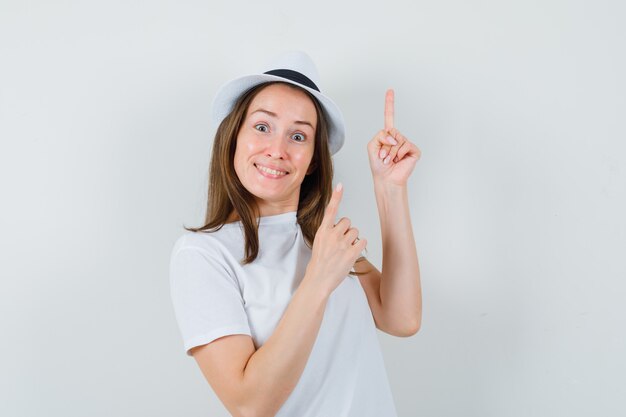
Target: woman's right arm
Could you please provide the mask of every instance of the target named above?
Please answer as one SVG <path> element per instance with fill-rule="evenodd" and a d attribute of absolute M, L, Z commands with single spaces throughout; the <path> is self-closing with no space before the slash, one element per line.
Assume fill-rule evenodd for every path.
<path fill-rule="evenodd" d="M 247 417 L 257 417 L 274 416 L 292 393 L 304 370 L 319 331 L 329 296 L 348 274 L 367 242 L 363 238 L 353 244 L 359 232 L 350 226 L 349 220 L 344 218 L 334 226 L 334 221 L 342 192 L 341 188 L 334 192 L 325 213 L 324 219 L 316 234 L 311 258 L 304 277 L 294 294 L 274 332 L 256 352 L 249 335 L 230 335 L 193 349 L 192 353 L 209 383 L 223 403 L 234 416 Z"/>
<path fill-rule="evenodd" d="M 234 416 L 249 417 L 274 416 L 287 399 L 295 387 L 303 372 L 320 328 L 329 295 L 318 286 L 312 285 L 312 281 L 303 279 L 302 283 L 295 292 L 275 330 L 263 345 L 255 351 L 251 337 L 247 335 L 230 335 L 193 349 L 192 353 L 207 380 L 225 406 Z"/>

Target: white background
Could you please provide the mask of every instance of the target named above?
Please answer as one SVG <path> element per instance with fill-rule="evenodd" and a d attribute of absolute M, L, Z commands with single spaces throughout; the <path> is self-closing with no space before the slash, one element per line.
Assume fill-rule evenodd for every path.
<path fill-rule="evenodd" d="M 210 102 L 220 84 L 257 66 L 269 56 L 291 49 L 304 49 L 318 64 L 323 90 L 341 106 L 347 123 L 347 143 L 335 158 L 337 177 L 346 187 L 341 210 L 368 239 L 369 258 L 380 267 L 380 233 L 365 143 L 382 127 L 385 88 L 396 89 L 396 124 L 424 153 L 409 181 L 411 211 L 421 269 L 424 306 L 422 330 L 410 339 L 379 334 L 399 416 L 606 416 L 626 413 L 623 395 L 626 390 L 626 283 L 626 160 L 625 5 L 618 1 L 474 1 L 298 2 L 105 1 L 0 1 L 0 416 L 227 416 L 226 411 L 202 376 L 194 360 L 185 355 L 169 298 L 168 266 L 171 247 L 184 226 L 201 226 L 204 214 L 211 139 Z"/>

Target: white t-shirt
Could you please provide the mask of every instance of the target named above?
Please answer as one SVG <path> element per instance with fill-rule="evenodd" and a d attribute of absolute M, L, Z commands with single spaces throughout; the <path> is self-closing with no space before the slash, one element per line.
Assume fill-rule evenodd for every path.
<path fill-rule="evenodd" d="M 176 242 L 173 249 L 170 266 L 171 297 L 186 353 L 190 356 L 190 349 L 230 334 L 246 334 L 251 336 L 257 350 L 271 336 L 304 275 L 311 254 L 293 211 L 277 215 L 261 217 L 259 225 L 259 255 L 251 264 L 243 266 L 239 262 L 244 256 L 244 234 L 241 222 L 225 224 L 220 230 L 208 233 L 185 232 Z M 304 370 L 294 390 L 275 416 L 280 417 L 393 417 L 397 415 L 372 314 L 364 291 L 358 278 L 348 275 L 329 297 L 319 332 Z"/>

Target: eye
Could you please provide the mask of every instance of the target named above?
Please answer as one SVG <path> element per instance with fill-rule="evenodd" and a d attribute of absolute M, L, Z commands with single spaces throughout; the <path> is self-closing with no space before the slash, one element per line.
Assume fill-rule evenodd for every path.
<path fill-rule="evenodd" d="M 267 132 L 268 126 L 264 124 L 260 123 L 261 124 L 257 124 L 253 127 L 257 130 L 261 132 Z"/>
<path fill-rule="evenodd" d="M 305 140 L 305 139 L 304 135 L 300 134 L 301 133 L 297 133 L 293 135 L 292 138 L 298 142 L 301 142 Z"/>

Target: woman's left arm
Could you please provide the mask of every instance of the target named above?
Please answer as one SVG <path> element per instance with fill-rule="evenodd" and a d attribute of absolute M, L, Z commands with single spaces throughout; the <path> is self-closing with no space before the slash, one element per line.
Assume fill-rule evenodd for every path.
<path fill-rule="evenodd" d="M 368 144 L 368 151 L 381 227 L 383 258 L 379 292 L 381 307 L 387 320 L 397 323 L 403 323 L 416 332 L 421 325 L 422 305 L 420 274 L 417 253 L 410 216 L 407 192 L 407 181 L 421 155 L 419 148 L 411 142 L 394 127 L 394 90 L 387 90 L 385 102 L 385 127 Z"/>

